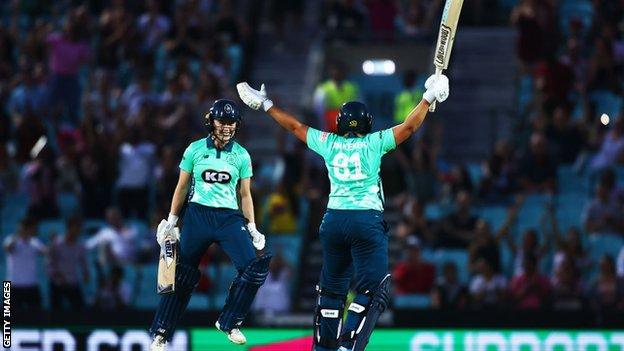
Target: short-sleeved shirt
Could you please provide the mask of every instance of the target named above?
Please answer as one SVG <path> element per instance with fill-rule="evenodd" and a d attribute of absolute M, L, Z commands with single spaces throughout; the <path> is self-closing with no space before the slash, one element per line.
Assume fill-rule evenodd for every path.
<path fill-rule="evenodd" d="M 179 166 L 181 170 L 192 174 L 193 184 L 189 201 L 209 207 L 220 208 L 238 209 L 237 192 L 237 185 L 239 180 L 249 178 L 253 175 L 250 156 L 246 149 L 234 141 L 229 142 L 223 149 L 217 149 L 209 137 L 192 142 L 186 149 Z"/>
<path fill-rule="evenodd" d="M 323 157 L 329 174 L 331 189 L 327 209 L 365 210 L 370 209 L 383 211 L 384 199 L 380 173 L 381 157 L 397 146 L 392 130 L 388 129 L 368 134 L 362 137 L 345 137 L 331 133 L 309 128 L 307 134 L 307 144 L 309 148 Z"/>

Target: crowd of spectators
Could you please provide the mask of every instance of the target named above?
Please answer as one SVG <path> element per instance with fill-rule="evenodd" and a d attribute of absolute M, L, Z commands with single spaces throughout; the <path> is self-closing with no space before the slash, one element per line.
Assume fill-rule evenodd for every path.
<path fill-rule="evenodd" d="M 88 303 L 106 309 L 122 308 L 132 303 L 136 288 L 127 284 L 124 267 L 155 260 L 158 255 L 151 236 L 154 228 L 145 228 L 148 220 L 166 217 L 171 195 L 177 181 L 179 156 L 189 142 L 205 136 L 203 117 L 215 99 L 236 97 L 232 84 L 240 79 L 245 62 L 244 53 L 249 42 L 248 10 L 242 2 L 202 0 L 175 1 L 149 0 L 132 2 L 114 0 L 102 2 L 87 1 L 83 3 L 10 1 L 0 6 L 0 198 L 16 192 L 27 194 L 28 208 L 14 235 L 4 237 L 8 279 L 13 281 L 17 306 L 37 308 L 41 304 L 38 277 L 48 276 L 50 307 L 79 309 Z M 65 232 L 43 233 L 46 238 L 36 238 L 39 223 L 66 217 Z M 81 236 L 87 232 L 84 220 L 100 220 L 103 224 L 86 240 Z M 90 280 L 97 294 L 86 302 L 80 290 Z M 45 257 L 47 272 L 38 272 L 37 256 Z M 63 209 L 65 198 L 76 199 L 70 214 Z M 95 272 L 90 272 L 86 257 L 95 257 Z"/>
<path fill-rule="evenodd" d="M 331 41 L 354 42 L 388 41 L 429 39 L 437 35 L 440 17 L 445 1 L 441 0 L 324 0 L 321 15 L 321 24 L 326 32 L 326 39 Z M 501 24 L 505 10 L 505 6 L 501 6 L 498 1 L 479 0 L 473 2 L 468 6 L 464 6 L 462 12 L 462 25 L 474 24 L 485 25 Z"/>
<path fill-rule="evenodd" d="M 519 111 L 514 138 L 497 142 L 491 156 L 482 162 L 478 179 L 469 176 L 465 165 L 447 166 L 438 153 L 440 142 L 433 133 L 398 151 L 398 163 L 411 180 L 408 193 L 395 191 L 394 205 L 402 214 L 393 234 L 405 245 L 415 236 L 426 250 L 449 249 L 469 250 L 469 281 L 457 279 L 457 266 L 450 261 L 436 275 L 439 282 L 429 280 L 426 288 L 413 286 L 408 292 L 403 289 L 399 293 L 431 294 L 433 305 L 442 308 L 505 308 L 532 309 L 550 307 L 560 310 L 577 310 L 585 307 L 606 310 L 624 310 L 624 247 L 615 247 L 620 253 L 618 259 L 612 255 L 590 256 L 586 244 L 592 238 L 624 238 L 624 211 L 619 173 L 623 163 L 624 99 L 624 6 L 616 1 L 577 2 L 577 8 L 590 8 L 589 19 L 569 11 L 572 1 L 564 4 L 548 1 L 521 0 L 510 13 L 510 23 L 518 29 L 517 48 L 519 81 L 531 83 L 519 87 Z M 562 223 L 558 221 L 553 202 L 562 192 L 558 179 L 559 166 L 572 167 L 576 176 L 588 179 L 589 191 L 582 188 L 571 190 L 574 199 L 583 201 L 580 218 Z M 542 225 L 513 234 L 510 229 L 517 227 L 523 197 L 537 197 L 543 200 L 538 205 L 544 207 Z M 495 205 L 508 207 L 507 217 L 494 232 L 485 218 L 480 218 L 478 207 Z M 406 249 L 406 258 L 395 266 L 396 277 L 402 277 L 401 272 L 433 264 L 425 258 L 414 261 L 413 249 Z M 448 211 L 441 217 L 424 215 L 428 204 L 448 204 Z M 607 97 L 619 102 L 619 109 L 609 116 L 601 116 Z M 502 267 L 503 254 L 511 255 L 510 267 Z M 422 189 L 438 189 L 432 194 Z M 424 177 L 425 169 L 433 176 Z M 418 186 L 425 179 L 427 186 Z"/>

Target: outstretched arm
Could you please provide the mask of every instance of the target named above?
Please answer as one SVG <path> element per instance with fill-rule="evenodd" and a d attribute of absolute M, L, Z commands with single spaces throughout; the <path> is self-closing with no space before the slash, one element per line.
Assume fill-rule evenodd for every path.
<path fill-rule="evenodd" d="M 409 113 L 409 114 L 403 123 L 399 124 L 392 128 L 396 144 L 398 145 L 402 143 L 410 137 L 414 133 L 418 130 L 424 121 L 428 111 L 430 103 L 424 99 Z"/>
<path fill-rule="evenodd" d="M 279 124 L 284 128 L 295 135 L 298 139 L 305 143 L 307 142 L 307 132 L 309 127 L 298 120 L 291 114 L 275 106 L 271 106 L 266 112 Z"/>
<path fill-rule="evenodd" d="M 243 102 L 252 109 L 257 110 L 261 108 L 266 112 L 279 124 L 284 128 L 295 135 L 299 139 L 305 143 L 307 136 L 308 126 L 302 123 L 293 115 L 273 105 L 273 103 L 267 96 L 264 84 L 263 83 L 260 90 L 256 90 L 252 88 L 245 82 L 237 84 L 237 89 L 240 97 Z"/>
<path fill-rule="evenodd" d="M 404 122 L 392 128 L 396 144 L 398 145 L 402 143 L 406 140 L 419 129 L 425 119 L 430 104 L 435 101 L 441 102 L 445 101 L 449 94 L 448 78 L 443 75 L 432 75 L 427 80 L 425 84 L 426 91 L 420 103 L 409 113 Z"/>

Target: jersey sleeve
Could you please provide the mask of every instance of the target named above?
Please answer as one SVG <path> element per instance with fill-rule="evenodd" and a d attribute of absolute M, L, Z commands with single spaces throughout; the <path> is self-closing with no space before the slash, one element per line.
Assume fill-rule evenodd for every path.
<path fill-rule="evenodd" d="M 193 150 L 191 146 L 192 145 L 189 145 L 184 152 L 182 159 L 180 163 L 179 168 L 184 171 L 190 173 L 192 173 L 193 169 Z"/>
<path fill-rule="evenodd" d="M 326 157 L 331 149 L 334 134 L 327 132 L 320 131 L 312 128 L 308 128 L 306 141 L 309 148 L 317 153 L 323 157 Z"/>
<path fill-rule="evenodd" d="M 244 151 L 241 155 L 240 170 L 240 179 L 244 179 L 253 177 L 252 163 L 251 158 L 248 152 Z"/>
<path fill-rule="evenodd" d="M 373 133 L 371 138 L 369 140 L 374 149 L 378 150 L 382 155 L 396 148 L 396 143 L 392 129 L 386 129 Z"/>

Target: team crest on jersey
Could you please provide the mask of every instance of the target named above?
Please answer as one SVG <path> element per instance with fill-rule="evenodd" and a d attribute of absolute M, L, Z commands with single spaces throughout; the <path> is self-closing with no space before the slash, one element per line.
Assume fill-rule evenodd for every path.
<path fill-rule="evenodd" d="M 224 184 L 229 182 L 232 178 L 232 176 L 227 172 L 208 169 L 208 170 L 203 171 L 201 175 L 202 179 L 207 183 L 219 183 Z"/>
<path fill-rule="evenodd" d="M 321 142 L 325 142 L 326 141 L 328 137 L 328 133 L 326 132 L 322 132 L 321 137 L 320 135 L 320 140 Z"/>
<path fill-rule="evenodd" d="M 225 159 L 228 164 L 235 165 L 236 163 L 236 156 L 231 154 L 230 154 L 228 155 L 227 155 L 226 159 Z"/>

